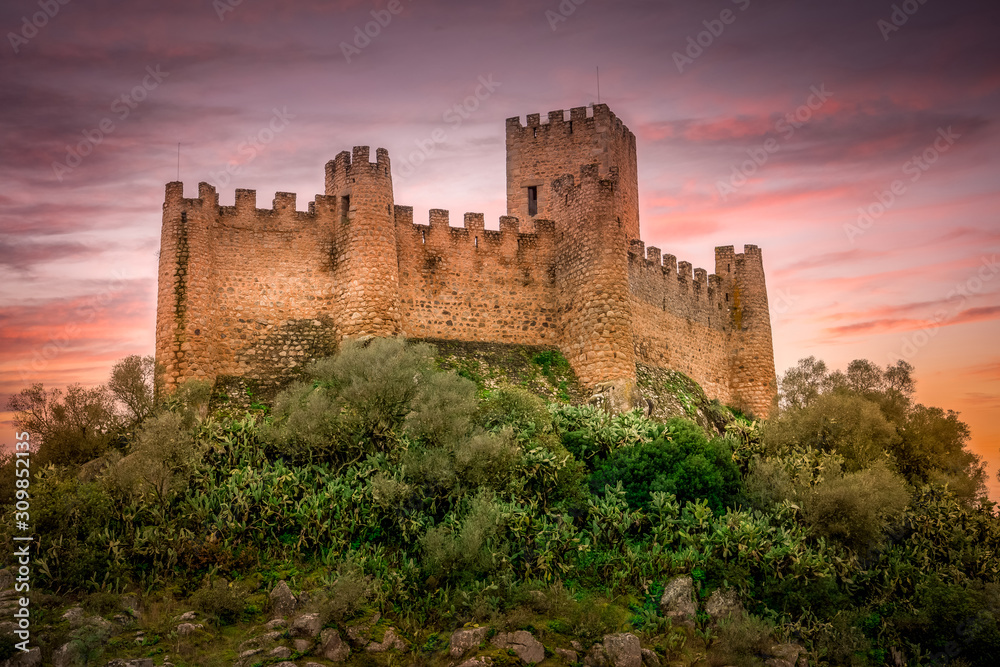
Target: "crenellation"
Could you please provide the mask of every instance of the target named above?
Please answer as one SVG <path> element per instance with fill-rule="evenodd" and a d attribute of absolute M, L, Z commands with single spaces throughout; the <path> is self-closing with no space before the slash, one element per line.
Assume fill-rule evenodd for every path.
<path fill-rule="evenodd" d="M 257 209 L 255 190 L 236 189 L 234 206 L 221 206 L 214 186 L 199 183 L 197 198 L 185 199 L 182 182 L 165 184 L 157 309 L 157 358 L 166 368 L 168 389 L 189 377 L 292 378 L 311 359 L 329 354 L 347 337 L 388 335 L 553 346 L 562 350 L 584 385 L 627 387 L 636 380 L 636 362 L 680 370 L 702 384 L 709 396 L 766 415 L 775 395 L 773 355 L 762 254 L 756 245 L 716 247 L 714 274 L 646 244 L 640 237 L 635 136 L 604 104 L 541 114 L 507 119 L 507 214 L 499 219 L 499 230 L 486 230 L 483 213 L 464 213 L 462 227 L 451 227 L 448 210 L 430 209 L 426 224 L 414 224 L 412 207 L 395 205 L 389 152 L 362 146 L 342 151 L 324 165 L 324 192 L 297 212 L 295 193 L 276 192 L 271 209 Z"/>
<path fill-rule="evenodd" d="M 690 282 L 692 279 L 692 265 L 690 262 L 682 261 L 677 264 L 678 269 L 677 276 L 680 281 L 684 283 Z"/>

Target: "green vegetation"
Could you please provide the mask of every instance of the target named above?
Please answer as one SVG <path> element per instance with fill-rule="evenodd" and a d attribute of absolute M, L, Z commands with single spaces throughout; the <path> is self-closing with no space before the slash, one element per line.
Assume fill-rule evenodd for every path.
<path fill-rule="evenodd" d="M 108 613 L 125 594 L 144 599 L 142 649 L 152 656 L 177 652 L 170 619 L 181 603 L 201 613 L 216 637 L 238 637 L 241 625 L 266 621 L 267 593 L 281 579 L 294 588 L 318 590 L 309 603 L 328 627 L 382 617 L 372 630 L 378 636 L 390 623 L 414 646 L 440 652 L 451 629 L 472 623 L 530 630 L 544 641 L 570 637 L 595 640 L 610 632 L 635 631 L 668 662 L 756 665 L 771 644 L 785 640 L 804 644 L 815 665 L 883 665 L 900 656 L 914 664 L 992 665 L 1000 651 L 1000 522 L 984 492 L 984 466 L 965 447 L 969 432 L 956 414 L 912 403 L 912 369 L 902 363 L 884 370 L 862 361 L 834 374 L 810 358 L 781 378 L 781 412 L 765 423 L 701 399 L 680 374 L 670 376 L 710 426 L 679 417 L 659 421 L 635 411 L 616 415 L 559 400 L 565 359 L 536 349 L 519 362 L 550 387 L 542 398 L 529 383 L 498 384 L 481 361 L 463 366 L 453 352 L 445 364 L 430 344 L 378 339 L 345 345 L 337 356 L 309 365 L 305 376 L 278 394 L 271 411 L 208 411 L 210 387 L 192 383 L 151 405 L 154 383 L 145 363 L 124 364 L 114 390 L 70 388 L 65 395 L 35 386 L 16 395 L 10 406 L 37 446 L 31 515 L 41 542 L 34 576 L 47 609 L 80 600 L 95 613 Z M 691 574 L 701 605 L 719 588 L 737 591 L 748 614 L 710 627 L 703 615 L 690 632 L 663 617 L 657 603 L 668 578 Z M 117 656 L 118 647 L 81 634 L 76 641 L 87 655 Z M 199 638 L 185 664 L 217 664 Z M 42 633 L 40 641 L 67 642 L 64 634 Z M 57 615 L 36 618 L 60 628 Z"/>

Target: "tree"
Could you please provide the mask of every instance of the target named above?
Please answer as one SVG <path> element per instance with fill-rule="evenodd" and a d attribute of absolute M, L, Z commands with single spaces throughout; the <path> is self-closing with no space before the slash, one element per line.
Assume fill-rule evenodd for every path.
<path fill-rule="evenodd" d="M 159 393 L 157 368 L 153 356 L 130 355 L 120 360 L 113 366 L 108 384 L 108 388 L 120 404 L 124 407 L 126 419 L 133 423 L 140 423 L 153 413 L 156 398 Z"/>
<path fill-rule="evenodd" d="M 59 389 L 46 390 L 42 384 L 36 384 L 12 396 L 8 402 L 8 408 L 15 413 L 14 424 L 18 430 L 29 432 L 37 449 L 35 459 L 40 466 L 50 462 L 59 465 L 81 464 L 101 455 L 111 444 L 118 426 L 112 395 L 103 385 L 87 389 L 78 384 L 70 385 L 64 395 Z"/>

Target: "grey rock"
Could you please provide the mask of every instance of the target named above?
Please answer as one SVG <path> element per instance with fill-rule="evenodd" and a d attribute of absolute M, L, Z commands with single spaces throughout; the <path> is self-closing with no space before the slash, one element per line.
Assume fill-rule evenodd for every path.
<path fill-rule="evenodd" d="M 249 639 L 240 644 L 238 651 L 242 653 L 249 650 L 265 649 L 279 641 L 282 636 L 282 632 L 272 631 Z"/>
<path fill-rule="evenodd" d="M 177 626 L 176 631 L 179 636 L 184 637 L 189 636 L 201 629 L 203 629 L 203 624 L 182 623 Z"/>
<path fill-rule="evenodd" d="M 115 628 L 113 623 L 99 616 L 91 616 L 85 620 L 84 624 L 90 628 L 99 636 L 106 640 L 115 634 Z"/>
<path fill-rule="evenodd" d="M 287 616 L 293 613 L 297 604 L 297 599 L 291 591 L 283 579 L 275 587 L 269 595 L 272 610 L 272 614 L 276 617 L 282 617 Z"/>
<path fill-rule="evenodd" d="M 318 636 L 322 628 L 322 623 L 319 614 L 313 613 L 308 614 L 304 614 L 296 618 L 292 623 L 290 631 L 291 636 L 296 637 L 314 638 Z"/>
<path fill-rule="evenodd" d="M 743 611 L 742 605 L 736 592 L 731 589 L 724 590 L 718 589 L 711 594 L 705 605 L 705 610 L 707 614 L 715 620 L 742 615 Z"/>
<path fill-rule="evenodd" d="M 284 629 L 288 624 L 286 620 L 282 618 L 277 618 L 272 620 L 265 624 L 265 627 L 269 630 L 273 630 Z"/>
<path fill-rule="evenodd" d="M 76 643 L 70 642 L 53 651 L 52 662 L 53 667 L 78 667 L 84 665 L 84 660 L 80 654 L 79 647 Z"/>
<path fill-rule="evenodd" d="M 661 667 L 661 663 L 659 657 L 653 650 L 644 648 L 641 649 L 642 661 L 646 667 Z"/>
<path fill-rule="evenodd" d="M 572 649 L 581 654 L 584 650 L 583 645 L 577 640 L 571 640 L 570 645 Z"/>
<path fill-rule="evenodd" d="M 684 575 L 672 579 L 666 586 L 660 602 L 661 609 L 665 616 L 671 619 L 676 623 L 693 626 L 697 609 L 697 604 L 695 600 L 693 579 L 689 576 Z"/>
<path fill-rule="evenodd" d="M 327 628 L 322 631 L 320 637 L 320 645 L 319 654 L 324 658 L 333 662 L 344 662 L 348 657 L 350 653 L 350 648 L 348 644 L 342 640 L 338 631 L 333 628 Z"/>
<path fill-rule="evenodd" d="M 190 622 L 195 620 L 197 616 L 196 611 L 189 611 L 180 615 L 177 620 L 180 622 Z"/>
<path fill-rule="evenodd" d="M 631 633 L 621 633 L 603 637 L 604 650 L 612 667 L 642 667 L 641 645 L 639 639 Z"/>
<path fill-rule="evenodd" d="M 286 660 L 292 656 L 292 651 L 290 648 L 283 646 L 278 646 L 270 651 L 267 655 L 271 659 Z"/>
<path fill-rule="evenodd" d="M 540 663 L 545 657 L 543 645 L 532 636 L 530 632 L 522 630 L 510 633 L 499 633 L 494 636 L 491 641 L 497 648 L 513 650 L 518 657 L 525 663 Z"/>
<path fill-rule="evenodd" d="M 294 662 L 286 661 L 282 661 L 282 662 L 276 664 L 272 666 L 274 667 L 297 667 Z"/>
<path fill-rule="evenodd" d="M 365 652 L 385 652 L 391 650 L 404 651 L 408 648 L 407 643 L 396 635 L 394 628 L 389 627 L 385 632 L 382 642 L 371 642 L 365 646 Z"/>
<path fill-rule="evenodd" d="M 486 640 L 489 631 L 489 627 L 478 627 L 476 628 L 462 628 L 452 633 L 449 643 L 450 647 L 449 654 L 454 658 L 460 657 L 470 650 L 477 647 Z"/>
<path fill-rule="evenodd" d="M 62 615 L 62 619 L 68 622 L 73 629 L 78 628 L 84 624 L 86 617 L 83 608 L 78 606 L 69 609 Z"/>
<path fill-rule="evenodd" d="M 557 648 L 553 650 L 563 661 L 569 664 L 574 664 L 580 661 L 576 651 L 568 649 Z"/>
<path fill-rule="evenodd" d="M 610 661 L 602 643 L 595 643 L 584 657 L 583 662 L 584 667 L 610 667 Z"/>
<path fill-rule="evenodd" d="M 42 656 L 40 647 L 33 647 L 27 652 L 22 652 L 18 651 L 14 656 L 0 663 L 0 667 L 41 667 L 42 663 Z"/>
<path fill-rule="evenodd" d="M 376 613 L 367 623 L 355 625 L 347 628 L 347 635 L 350 642 L 357 647 L 362 648 L 368 644 L 370 640 L 369 635 L 371 630 L 380 618 L 380 614 Z"/>
<path fill-rule="evenodd" d="M 492 664 L 492 660 L 488 657 L 483 657 L 479 658 L 471 658 L 459 664 L 458 667 L 490 667 Z"/>
<path fill-rule="evenodd" d="M 154 661 L 149 658 L 142 658 L 138 659 L 128 659 L 130 660 L 120 659 L 112 660 L 107 663 L 105 667 L 154 667 Z"/>
<path fill-rule="evenodd" d="M 797 661 L 798 656 L 805 651 L 804 647 L 796 644 L 788 643 L 771 646 L 768 652 L 773 657 L 787 661 L 793 664 Z"/>

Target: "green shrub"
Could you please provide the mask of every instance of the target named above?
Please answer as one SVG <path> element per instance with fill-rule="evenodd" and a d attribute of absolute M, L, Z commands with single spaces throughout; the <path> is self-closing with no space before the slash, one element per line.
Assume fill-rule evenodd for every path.
<path fill-rule="evenodd" d="M 231 625 L 240 621 L 246 612 L 248 593 L 243 586 L 237 583 L 230 583 L 221 579 L 217 579 L 210 584 L 198 590 L 190 597 L 189 601 L 194 608 L 205 614 L 214 622 L 220 625 Z"/>
<path fill-rule="evenodd" d="M 857 552 L 863 553 L 879 544 L 889 526 L 902 513 L 909 501 L 909 493 L 904 480 L 880 462 L 867 469 L 829 478 L 816 485 L 803 496 L 804 517 L 817 535 L 836 540 Z"/>
<path fill-rule="evenodd" d="M 712 648 L 712 664 L 725 665 L 732 665 L 736 667 L 759 667 L 763 662 L 758 656 L 765 654 L 774 643 L 772 636 L 775 630 L 774 622 L 749 614 L 740 614 L 719 621 L 716 632 L 718 641 Z"/>
<path fill-rule="evenodd" d="M 410 405 L 412 411 L 405 421 L 410 433 L 429 444 L 441 446 L 455 443 L 469 434 L 472 427 L 472 419 L 478 409 L 477 390 L 475 383 L 453 373 L 439 372 L 430 375 L 422 382 L 418 392 Z"/>
<path fill-rule="evenodd" d="M 551 432 L 553 424 L 551 415 L 544 401 L 527 390 L 519 387 L 504 386 L 494 390 L 481 402 L 477 416 L 477 423 L 488 431 L 497 431 L 509 426 L 517 440 L 524 442 L 529 441 L 536 437 Z"/>
<path fill-rule="evenodd" d="M 675 495 L 680 502 L 704 499 L 714 511 L 721 512 L 739 493 L 739 474 L 732 460 L 732 454 L 723 438 L 708 441 L 697 425 L 684 419 L 676 418 L 669 421 L 662 437 L 651 442 L 617 449 L 596 468 L 590 479 L 592 493 L 602 493 L 605 486 L 622 482 L 629 507 L 647 509 L 651 501 L 651 493 L 658 491 Z"/>

